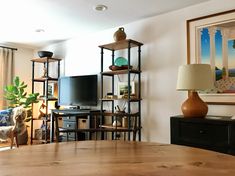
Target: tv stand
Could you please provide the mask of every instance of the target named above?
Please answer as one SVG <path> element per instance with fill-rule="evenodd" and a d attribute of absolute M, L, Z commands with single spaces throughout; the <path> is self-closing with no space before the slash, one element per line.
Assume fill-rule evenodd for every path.
<path fill-rule="evenodd" d="M 83 111 L 88 110 L 93 110 L 90 108 L 84 108 L 80 106 L 72 106 L 67 109 L 70 109 L 79 110 Z"/>
<path fill-rule="evenodd" d="M 100 114 L 100 110 L 86 109 L 53 109 L 51 113 L 50 124 L 51 129 L 50 132 L 50 142 L 54 142 L 54 136 L 57 142 L 59 142 L 59 133 L 77 133 L 75 134 L 81 133 L 88 132 L 88 139 L 91 139 L 91 133 L 95 131 L 98 131 L 97 127 L 98 123 L 98 117 Z M 71 126 L 71 124 L 69 124 L 69 128 L 59 128 L 58 121 L 59 118 L 62 118 L 63 120 L 67 120 L 71 121 L 73 117 L 75 124 L 73 129 Z M 86 119 L 88 123 L 86 128 L 79 128 L 79 121 L 83 119 Z M 54 129 L 56 133 L 54 135 Z M 76 136 L 74 139 L 76 140 Z"/>
<path fill-rule="evenodd" d="M 84 111 L 91 111 L 93 109 L 89 108 L 82 108 L 79 110 Z"/>
<path fill-rule="evenodd" d="M 68 108 L 71 109 L 78 109 L 79 111 L 80 107 L 81 106 L 72 106 Z"/>

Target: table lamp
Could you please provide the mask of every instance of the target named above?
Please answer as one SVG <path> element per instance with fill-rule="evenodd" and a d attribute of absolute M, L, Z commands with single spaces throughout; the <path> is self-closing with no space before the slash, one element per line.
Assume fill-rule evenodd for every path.
<path fill-rule="evenodd" d="M 199 90 L 204 90 L 214 88 L 213 83 L 211 66 L 207 64 L 191 64 L 187 65 L 183 65 L 179 67 L 178 73 L 177 86 L 177 90 L 182 91 L 189 91 L 189 95 L 187 100 L 182 104 L 181 109 L 183 113 L 184 117 L 197 117 L 201 118 L 205 117 L 208 111 L 208 107 L 206 103 L 200 98 L 197 92 Z"/>

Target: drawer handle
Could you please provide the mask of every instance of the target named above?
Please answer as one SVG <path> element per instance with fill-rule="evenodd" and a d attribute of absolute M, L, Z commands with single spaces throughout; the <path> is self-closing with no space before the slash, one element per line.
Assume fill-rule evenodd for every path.
<path fill-rule="evenodd" d="M 72 125 L 67 124 L 67 127 L 70 127 Z"/>

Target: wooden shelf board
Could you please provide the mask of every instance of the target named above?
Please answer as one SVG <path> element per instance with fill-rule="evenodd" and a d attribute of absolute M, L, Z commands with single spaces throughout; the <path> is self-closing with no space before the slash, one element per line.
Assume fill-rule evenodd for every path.
<path fill-rule="evenodd" d="M 61 59 L 48 57 L 45 57 L 41 58 L 35 58 L 30 60 L 32 61 L 42 63 L 46 63 L 48 60 L 48 62 L 52 62 L 61 61 Z"/>
<path fill-rule="evenodd" d="M 36 117 L 32 118 L 32 120 L 42 120 L 44 119 L 34 118 Z"/>
<path fill-rule="evenodd" d="M 115 113 L 109 112 L 105 112 L 103 113 L 102 114 L 102 115 L 107 116 L 139 116 L 139 112 L 133 113 L 128 114 L 130 113 Z"/>
<path fill-rule="evenodd" d="M 122 40 L 117 42 L 109 43 L 110 44 L 101 45 L 98 47 L 103 48 L 110 50 L 119 50 L 128 48 L 128 44 L 130 43 L 130 47 L 135 47 L 143 45 L 144 44 L 131 39 L 125 39 L 127 40 Z"/>
<path fill-rule="evenodd" d="M 46 80 L 49 81 L 58 81 L 58 78 L 34 78 L 33 81 L 38 82 L 45 82 Z"/>
<path fill-rule="evenodd" d="M 136 98 L 132 99 L 128 100 L 130 99 L 118 98 L 114 99 L 108 98 L 103 98 L 100 100 L 105 101 L 110 101 L 119 100 L 128 101 L 135 102 L 136 101 L 137 102 L 142 100 L 143 99 Z"/>
<path fill-rule="evenodd" d="M 123 70 L 110 71 L 106 71 L 101 73 L 102 75 L 111 76 L 121 74 L 127 74 L 129 70 L 130 73 L 134 73 L 137 74 L 142 72 L 140 71 L 135 69 L 131 69 L 127 70 L 129 69 L 125 69 Z"/>
<path fill-rule="evenodd" d="M 118 127 L 111 125 L 113 124 L 109 125 L 100 125 L 101 128 L 105 128 L 114 129 L 127 130 L 129 129 L 125 127 L 120 127 L 116 126 Z"/>
<path fill-rule="evenodd" d="M 113 128 L 99 127 L 101 128 L 97 128 L 83 129 L 69 129 L 61 128 L 60 127 L 59 132 L 63 133 L 74 132 L 123 132 L 134 131 L 138 129 L 130 129 L 122 127 L 117 128 L 119 129 Z"/>
<path fill-rule="evenodd" d="M 43 97 L 39 97 L 38 100 L 43 101 L 57 101 L 59 99 L 54 97 L 50 97 L 46 98 L 45 96 Z"/>

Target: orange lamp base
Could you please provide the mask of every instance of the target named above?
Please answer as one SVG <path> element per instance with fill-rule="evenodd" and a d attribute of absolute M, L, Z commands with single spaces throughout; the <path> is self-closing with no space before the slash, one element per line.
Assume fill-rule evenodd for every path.
<path fill-rule="evenodd" d="M 206 103 L 199 97 L 197 92 L 193 91 L 190 91 L 188 99 L 182 104 L 181 109 L 183 113 L 184 117 L 189 118 L 203 118 L 207 115 L 208 109 L 208 107 Z"/>

